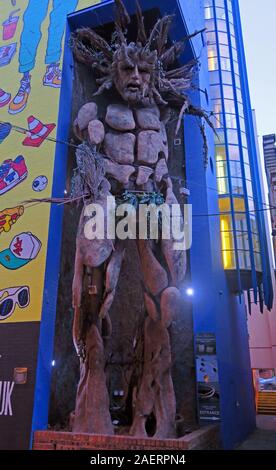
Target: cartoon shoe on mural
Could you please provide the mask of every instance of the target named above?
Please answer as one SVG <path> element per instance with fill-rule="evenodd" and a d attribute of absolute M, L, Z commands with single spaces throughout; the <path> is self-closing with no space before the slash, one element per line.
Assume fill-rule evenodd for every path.
<path fill-rule="evenodd" d="M 11 98 L 11 94 L 7 92 L 0 88 L 0 108 L 1 108 L 5 106 L 9 103 Z"/>
<path fill-rule="evenodd" d="M 26 108 L 31 89 L 31 77 L 30 72 L 35 68 L 37 50 L 41 37 L 41 26 L 47 15 L 49 4 L 52 3 L 52 10 L 50 14 L 50 21 L 48 31 L 48 39 L 45 59 L 46 69 L 43 79 L 43 85 L 55 88 L 60 88 L 61 84 L 61 71 L 59 66 L 62 48 L 62 41 L 65 25 L 67 15 L 75 10 L 79 0 L 39 0 L 29 0 L 28 4 L 23 17 L 23 28 L 20 41 L 19 60 L 19 72 L 23 74 L 18 92 L 10 103 L 9 108 L 9 113 L 14 114 L 22 112 Z"/>
<path fill-rule="evenodd" d="M 42 245 L 39 239 L 34 235 L 30 232 L 23 232 L 14 237 L 8 248 L 0 252 L 0 264 L 6 268 L 12 270 L 16 270 L 24 266 L 36 258 L 40 251 Z"/>
<path fill-rule="evenodd" d="M 5 193 L 17 185 L 21 182 L 27 177 L 28 173 L 27 167 L 25 163 L 24 157 L 22 155 L 15 157 L 15 160 L 9 159 L 4 161 L 0 166 L 0 195 Z"/>
<path fill-rule="evenodd" d="M 30 301 L 30 290 L 28 286 L 21 286 L 19 287 L 11 287 L 1 290 L 0 291 L 0 321 L 8 319 L 14 312 L 17 305 L 20 309 L 28 307 Z"/>
<path fill-rule="evenodd" d="M 2 232 L 9 232 L 11 229 L 12 225 L 16 223 L 19 218 L 24 214 L 24 207 L 22 206 L 19 206 L 11 208 L 5 209 L 2 211 L 0 211 L 0 236 Z"/>

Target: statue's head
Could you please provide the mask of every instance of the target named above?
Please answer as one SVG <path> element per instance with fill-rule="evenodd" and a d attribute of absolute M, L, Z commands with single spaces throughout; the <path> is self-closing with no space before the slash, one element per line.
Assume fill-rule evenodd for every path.
<path fill-rule="evenodd" d="M 150 89 L 153 80 L 153 76 L 157 60 L 157 52 L 147 51 L 138 44 L 131 43 L 128 45 L 123 44 L 115 53 L 112 66 L 113 72 L 113 82 L 118 92 L 124 100 L 132 104 L 141 103 L 149 99 Z"/>

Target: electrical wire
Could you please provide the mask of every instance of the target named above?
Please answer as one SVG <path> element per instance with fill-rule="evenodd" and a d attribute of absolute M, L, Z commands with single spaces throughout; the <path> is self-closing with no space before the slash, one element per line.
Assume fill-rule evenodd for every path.
<path fill-rule="evenodd" d="M 256 213 L 266 211 L 276 210 L 276 206 L 272 206 L 262 201 L 263 202 L 259 202 L 262 206 L 267 206 L 267 208 L 250 210 L 251 211 L 235 211 L 235 214 L 239 215 L 244 215 L 248 213 Z M 56 144 L 60 144 L 77 149 L 78 145 L 71 143 L 73 142 L 66 141 L 59 139 L 55 139 L 48 136 L 44 139 Z M 202 214 L 192 214 L 192 217 L 219 217 L 225 215 L 232 215 L 232 210 L 227 212 L 210 213 Z M 36 135 L 36 133 L 27 129 L 23 127 L 11 124 L 11 129 L 19 133 L 23 134 Z M 197 185 L 214 191 L 218 194 L 218 189 L 203 184 L 189 179 L 189 183 Z M 179 181 L 186 182 L 185 178 L 170 176 L 174 180 Z M 41 203 L 38 201 L 34 201 L 34 203 L 28 204 L 28 208 L 34 206 Z M 71 198 L 70 200 L 58 203 L 59 204 L 63 204 L 67 202 L 72 202 Z M 0 120 L 0 124 L 5 124 L 8 122 Z M 253 197 L 253 201 L 257 203 L 257 202 Z"/>

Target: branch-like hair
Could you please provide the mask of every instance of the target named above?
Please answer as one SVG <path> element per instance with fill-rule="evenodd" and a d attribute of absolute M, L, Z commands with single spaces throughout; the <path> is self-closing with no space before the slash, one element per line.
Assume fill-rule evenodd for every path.
<path fill-rule="evenodd" d="M 135 56 L 150 64 L 152 78 L 150 83 L 148 100 L 159 105 L 165 105 L 169 104 L 180 109 L 179 121 L 177 127 L 179 129 L 183 113 L 195 115 L 203 119 L 214 129 L 207 113 L 191 104 L 186 93 L 194 88 L 193 83 L 198 64 L 198 59 L 193 60 L 184 65 L 177 67 L 175 62 L 183 52 L 189 40 L 201 33 L 205 30 L 196 31 L 171 45 L 168 45 L 169 31 L 173 21 L 174 15 L 167 15 L 157 20 L 148 36 L 139 0 L 136 0 L 137 42 L 127 43 L 128 28 L 131 24 L 131 20 L 122 0 L 115 0 L 115 33 L 110 44 L 102 37 L 90 28 L 80 28 L 72 36 L 71 43 L 74 54 L 77 60 L 97 70 L 100 76 L 97 80 L 99 87 L 96 93 L 98 95 L 111 88 L 115 84 L 118 61 L 123 59 L 126 64 L 133 65 L 133 57 Z"/>

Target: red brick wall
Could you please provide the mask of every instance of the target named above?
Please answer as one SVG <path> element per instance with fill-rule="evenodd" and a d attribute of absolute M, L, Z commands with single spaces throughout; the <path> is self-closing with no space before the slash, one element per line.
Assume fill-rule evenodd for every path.
<path fill-rule="evenodd" d="M 184 450 L 199 449 L 206 450 L 219 448 L 219 430 L 218 426 L 212 425 L 200 429 L 178 439 L 169 439 L 163 440 L 150 438 L 146 439 L 142 439 L 126 436 L 108 436 L 84 434 L 77 434 L 65 432 L 41 431 L 35 432 L 33 450 L 125 450 Z"/>

